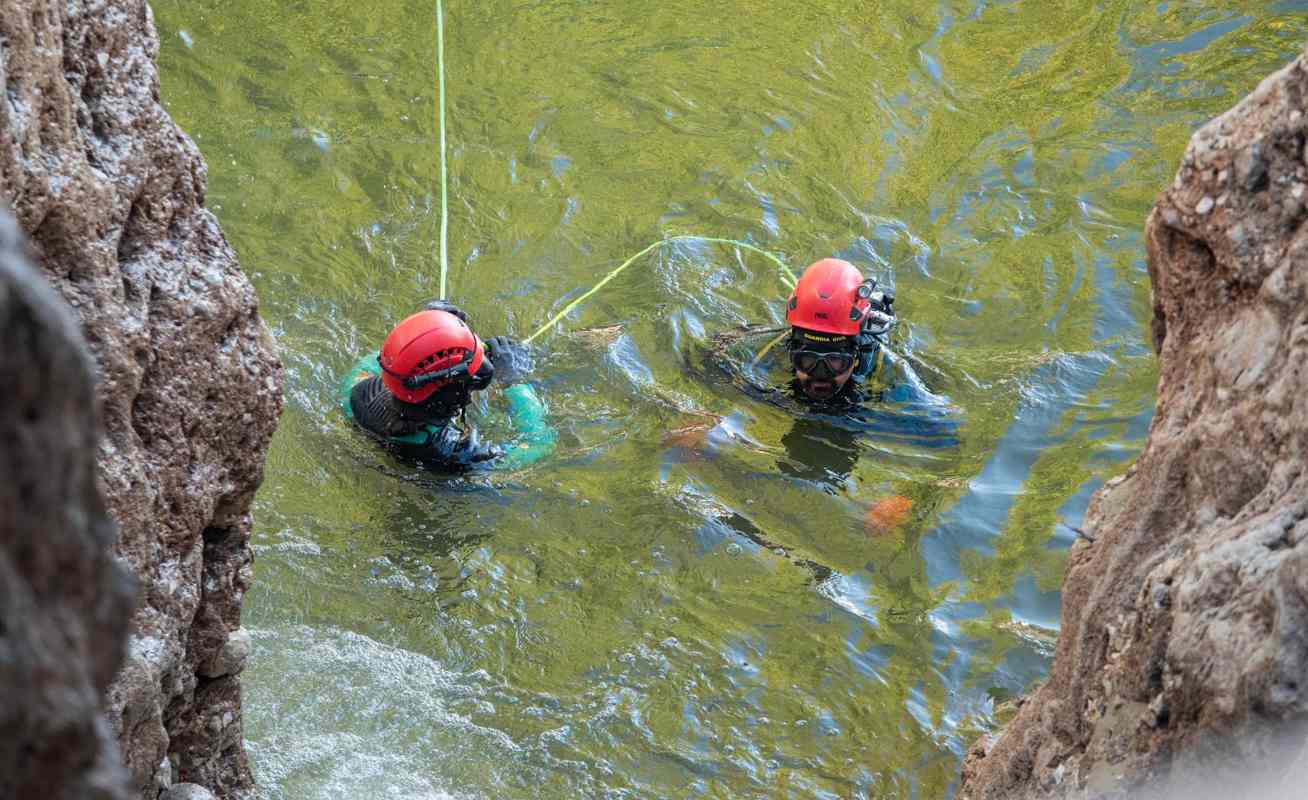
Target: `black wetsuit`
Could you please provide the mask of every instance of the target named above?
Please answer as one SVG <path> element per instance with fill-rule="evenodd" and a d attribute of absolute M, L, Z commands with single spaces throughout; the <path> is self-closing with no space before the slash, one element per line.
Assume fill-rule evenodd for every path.
<path fill-rule="evenodd" d="M 397 400 L 376 374 L 354 383 L 349 396 L 349 409 L 358 424 L 398 455 L 437 469 L 462 469 L 493 459 L 502 454 L 501 448 L 481 443 L 475 428 L 462 429 L 456 421 L 467 401 L 467 388 L 453 387 L 437 392 L 423 404 L 411 405 Z"/>
<path fill-rule="evenodd" d="M 830 398 L 811 399 L 795 379 L 789 353 L 794 338 L 777 329 L 753 328 L 719 335 L 698 370 L 711 381 L 724 372 L 735 386 L 754 398 L 794 413 L 796 422 L 782 440 L 792 463 L 782 465 L 782 471 L 803 478 L 820 480 L 829 475 L 847 475 L 858 460 L 862 440 L 873 439 L 932 451 L 958 446 L 958 417 L 947 398 L 932 393 L 902 358 L 894 354 L 873 335 L 860 335 L 855 342 L 857 361 L 850 379 Z M 760 362 L 758 343 L 776 332 L 785 337 L 775 345 L 779 352 L 766 362 Z M 788 374 L 787 382 L 772 382 L 764 371 L 784 369 Z"/>

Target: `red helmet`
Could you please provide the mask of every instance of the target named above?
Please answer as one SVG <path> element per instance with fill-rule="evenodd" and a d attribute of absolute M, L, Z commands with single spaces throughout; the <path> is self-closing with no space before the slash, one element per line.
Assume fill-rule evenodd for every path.
<path fill-rule="evenodd" d="M 865 280 L 858 268 L 845 260 L 826 258 L 811 264 L 798 281 L 787 304 L 786 323 L 793 327 L 840 336 L 858 336 L 864 319 L 871 307 L 869 300 L 859 296 L 859 288 Z"/>
<path fill-rule="evenodd" d="M 439 389 L 462 376 L 472 376 L 480 368 L 484 355 L 482 343 L 463 320 L 445 311 L 426 310 L 416 313 L 399 323 L 387 337 L 379 356 L 383 382 L 397 399 L 410 404 L 421 403 Z M 459 366 L 458 375 L 451 375 L 448 379 L 417 383 L 413 380 L 423 375 L 445 371 Z"/>

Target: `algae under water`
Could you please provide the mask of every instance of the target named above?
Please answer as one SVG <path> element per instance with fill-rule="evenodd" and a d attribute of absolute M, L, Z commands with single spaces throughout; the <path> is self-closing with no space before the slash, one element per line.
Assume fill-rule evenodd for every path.
<path fill-rule="evenodd" d="M 527 333 L 648 242 L 680 232 L 737 238 L 784 255 L 794 268 L 835 253 L 895 285 L 903 324 L 896 346 L 916 356 L 920 376 L 957 408 L 956 443 L 855 432 L 751 398 L 705 363 L 709 338 L 744 322 L 775 323 L 783 313 L 775 265 L 725 246 L 679 242 L 657 250 L 543 338 L 538 382 L 560 436 L 557 456 L 529 471 L 466 480 L 424 475 L 377 452 L 338 416 L 333 392 L 340 373 L 437 288 L 438 204 L 434 9 L 428 3 L 165 0 L 156 4 L 164 101 L 209 160 L 210 202 L 253 279 L 288 368 L 288 402 L 256 508 L 257 577 L 244 611 L 257 648 L 244 678 L 247 741 L 263 794 L 271 798 L 410 797 L 948 797 L 965 747 L 995 721 L 996 706 L 1046 673 L 1058 624 L 1062 558 L 1091 493 L 1139 452 L 1150 421 L 1156 372 L 1147 334 L 1151 312 L 1140 230 L 1156 191 L 1171 178 L 1189 133 L 1295 54 L 1308 31 L 1306 2 L 1061 0 L 845 3 L 658 2 L 447 3 L 446 34 L 450 192 L 450 293 L 485 335 Z M 505 429 L 493 396 L 480 417 L 487 434 Z"/>

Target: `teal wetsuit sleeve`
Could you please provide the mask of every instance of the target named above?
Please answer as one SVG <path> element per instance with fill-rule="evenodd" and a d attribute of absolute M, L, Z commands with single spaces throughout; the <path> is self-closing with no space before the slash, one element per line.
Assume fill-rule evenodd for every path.
<path fill-rule="evenodd" d="M 379 352 L 374 351 L 361 357 L 343 377 L 338 387 L 338 399 L 342 410 L 348 418 L 354 419 L 354 415 L 351 403 L 351 396 L 355 385 L 380 373 L 380 368 L 378 360 Z"/>
<path fill-rule="evenodd" d="M 511 423 L 517 435 L 509 445 L 506 453 L 495 463 L 498 469 L 518 469 L 528 466 L 554 452 L 556 441 L 556 433 L 546 420 L 546 411 L 543 403 L 529 384 L 521 383 L 507 387 L 504 391 Z"/>

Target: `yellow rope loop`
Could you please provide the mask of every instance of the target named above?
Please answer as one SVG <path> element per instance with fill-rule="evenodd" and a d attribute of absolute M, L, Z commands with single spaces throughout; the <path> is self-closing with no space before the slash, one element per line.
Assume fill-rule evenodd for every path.
<path fill-rule="evenodd" d="M 448 254 L 448 174 L 447 159 L 443 5 L 442 0 L 436 0 L 438 83 L 437 117 L 440 145 L 440 167 L 441 211 L 439 253 L 440 268 L 439 297 L 443 300 L 447 298 Z M 664 244 L 677 241 L 696 241 L 729 245 L 761 255 L 775 263 L 782 273 L 782 279 L 790 289 L 797 283 L 797 278 L 787 265 L 774 254 L 750 244 L 730 239 L 692 235 L 677 235 L 654 242 L 629 258 L 605 276 L 589 290 L 571 302 L 523 341 L 529 344 L 557 323 L 565 316 L 596 293 L 638 259 Z"/>
<path fill-rule="evenodd" d="M 527 338 L 523 340 L 523 344 L 529 344 L 555 325 L 569 313 L 596 293 L 633 263 L 662 245 L 677 241 L 697 241 L 732 245 L 761 255 L 774 262 L 782 272 L 784 282 L 791 288 L 797 283 L 797 279 L 785 262 L 772 253 L 747 243 L 729 239 L 694 235 L 677 235 L 656 241 L 641 250 L 606 275 L 589 290 L 571 302 Z"/>

